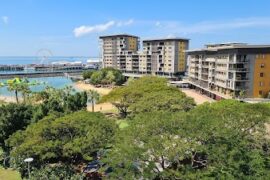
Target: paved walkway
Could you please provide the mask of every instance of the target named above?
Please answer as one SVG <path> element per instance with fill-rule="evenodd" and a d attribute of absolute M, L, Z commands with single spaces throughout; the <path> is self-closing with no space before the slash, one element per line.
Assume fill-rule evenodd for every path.
<path fill-rule="evenodd" d="M 196 104 L 200 105 L 198 104 L 203 104 L 205 102 L 215 102 L 215 100 L 211 98 L 201 94 L 198 92 L 194 90 L 190 89 L 181 89 L 181 91 L 185 93 L 188 96 L 194 98 L 194 100 L 196 103 Z"/>

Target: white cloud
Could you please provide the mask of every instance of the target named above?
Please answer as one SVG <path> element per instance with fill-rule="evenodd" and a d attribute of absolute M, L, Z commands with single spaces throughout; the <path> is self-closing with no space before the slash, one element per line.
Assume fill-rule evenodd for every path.
<path fill-rule="evenodd" d="M 102 32 L 105 31 L 111 27 L 115 25 L 115 21 L 110 21 L 104 24 L 102 24 L 91 26 L 85 26 L 85 25 L 75 28 L 73 32 L 74 32 L 75 37 L 80 37 L 90 33 L 98 32 Z"/>
<path fill-rule="evenodd" d="M 4 24 L 8 24 L 9 22 L 9 17 L 7 16 L 2 16 L 1 18 Z"/>
<path fill-rule="evenodd" d="M 117 22 L 117 26 L 119 27 L 126 26 L 130 25 L 134 23 L 134 21 L 135 20 L 131 19 L 126 21 L 121 21 Z"/>
<path fill-rule="evenodd" d="M 134 21 L 131 19 L 127 21 L 110 21 L 104 24 L 100 24 L 92 26 L 85 26 L 85 25 L 75 28 L 73 32 L 74 32 L 75 37 L 79 37 L 92 33 L 96 33 L 103 32 L 113 27 L 114 26 L 121 27 L 131 25 Z"/>

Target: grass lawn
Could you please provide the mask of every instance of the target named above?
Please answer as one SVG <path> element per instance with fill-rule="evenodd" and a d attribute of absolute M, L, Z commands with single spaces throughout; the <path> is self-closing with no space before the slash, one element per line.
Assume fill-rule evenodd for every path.
<path fill-rule="evenodd" d="M 6 169 L 0 168 L 0 180 L 21 180 L 21 177 L 19 172 L 9 169 Z"/>
<path fill-rule="evenodd" d="M 128 120 L 118 120 L 117 119 L 116 124 L 118 124 L 119 128 L 122 129 L 123 129 L 129 126 L 129 125 L 127 121 Z"/>

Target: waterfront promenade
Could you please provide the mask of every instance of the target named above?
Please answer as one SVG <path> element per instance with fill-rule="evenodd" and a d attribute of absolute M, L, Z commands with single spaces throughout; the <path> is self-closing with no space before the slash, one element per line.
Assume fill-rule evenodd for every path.
<path fill-rule="evenodd" d="M 23 72 L 5 73 L 0 73 L 0 79 L 9 79 L 17 77 L 22 78 L 31 78 L 48 77 L 54 77 L 65 76 L 65 74 L 72 75 L 72 76 L 77 75 L 82 75 L 80 74 L 84 71 L 82 70 L 75 70 L 71 71 L 65 71 L 47 72 Z"/>

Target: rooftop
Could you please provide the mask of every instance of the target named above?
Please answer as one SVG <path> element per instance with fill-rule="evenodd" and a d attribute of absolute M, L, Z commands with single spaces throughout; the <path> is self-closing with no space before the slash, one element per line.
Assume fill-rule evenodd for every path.
<path fill-rule="evenodd" d="M 270 48 L 270 45 L 250 45 L 246 43 L 242 43 L 235 42 L 231 43 L 227 43 L 211 44 L 207 44 L 204 46 L 206 47 L 201 49 L 187 50 L 187 52 L 191 52 L 206 51 L 210 51 L 208 52 L 214 51 L 230 49 L 261 49 Z"/>
<path fill-rule="evenodd" d="M 190 39 L 178 37 L 173 37 L 171 38 L 163 38 L 151 39 L 147 39 L 143 40 L 143 42 L 147 42 L 158 41 L 189 41 Z"/>
<path fill-rule="evenodd" d="M 119 37 L 130 37 L 139 38 L 139 37 L 134 35 L 128 34 L 122 33 L 124 34 L 116 34 L 108 35 L 100 36 L 99 38 L 101 39 L 106 38 Z"/>

